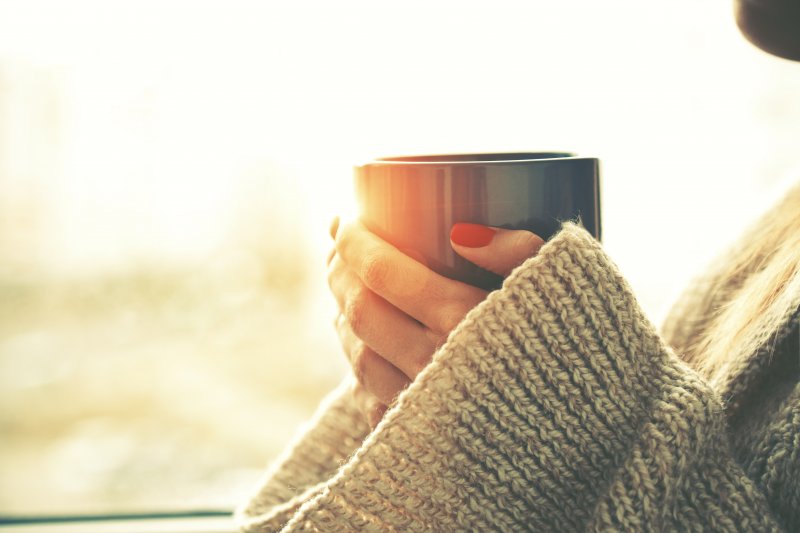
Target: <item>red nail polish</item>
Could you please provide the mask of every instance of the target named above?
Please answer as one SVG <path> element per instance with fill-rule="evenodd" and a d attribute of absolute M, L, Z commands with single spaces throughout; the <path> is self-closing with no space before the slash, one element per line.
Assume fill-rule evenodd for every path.
<path fill-rule="evenodd" d="M 450 237 L 453 243 L 463 246 L 473 248 L 477 248 L 485 246 L 489 244 L 497 231 L 493 228 L 477 224 L 463 223 L 457 223 L 452 227 Z"/>

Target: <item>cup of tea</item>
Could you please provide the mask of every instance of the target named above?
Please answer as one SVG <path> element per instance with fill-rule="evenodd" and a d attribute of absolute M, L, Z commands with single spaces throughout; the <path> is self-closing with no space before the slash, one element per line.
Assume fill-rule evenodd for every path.
<path fill-rule="evenodd" d="M 489 290 L 500 287 L 502 278 L 482 269 L 456 254 L 450 245 L 450 230 L 455 223 L 473 223 L 503 228 L 528 230 L 547 240 L 557 232 L 563 222 L 571 220 L 580 223 L 597 239 L 601 238 L 599 159 L 558 152 L 502 153 L 404 156 L 379 158 L 354 167 L 355 189 L 360 217 L 369 229 L 385 240 L 444 276 Z"/>

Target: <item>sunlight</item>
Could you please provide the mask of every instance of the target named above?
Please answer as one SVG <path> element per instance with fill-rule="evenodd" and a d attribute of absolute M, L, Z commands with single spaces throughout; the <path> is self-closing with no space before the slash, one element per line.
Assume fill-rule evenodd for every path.
<path fill-rule="evenodd" d="M 0 0 L 0 325 L 0 424 L 6 429 L 0 463 L 0 509 L 23 513 L 174 508 L 233 505 L 293 430 L 346 369 L 331 321 L 339 309 L 327 288 L 325 256 L 331 245 L 328 228 L 333 216 L 355 217 L 352 166 L 381 156 L 467 152 L 570 151 L 601 158 L 603 243 L 632 285 L 645 311 L 655 314 L 669 295 L 749 220 L 759 195 L 795 165 L 800 130 L 800 68 L 758 52 L 738 35 L 727 1 L 681 0 L 656 5 L 629 0 L 492 0 L 409 0 L 401 5 L 371 0 L 208 0 Z"/>

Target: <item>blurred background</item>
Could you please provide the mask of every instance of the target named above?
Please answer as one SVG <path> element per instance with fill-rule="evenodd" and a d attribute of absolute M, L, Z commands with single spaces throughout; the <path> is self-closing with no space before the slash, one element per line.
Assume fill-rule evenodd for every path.
<path fill-rule="evenodd" d="M 748 221 L 797 166 L 800 140 L 800 66 L 759 53 L 738 35 L 728 2 L 720 0 L 620 1 L 355 1 L 68 1 L 0 0 L 0 514 L 140 512 L 230 508 L 250 491 L 263 469 L 346 370 L 331 326 L 335 307 L 324 286 L 328 220 L 336 213 L 352 213 L 351 166 L 365 158 L 384 155 L 481 151 L 568 150 L 602 158 L 604 242 L 637 292 L 645 309 L 656 322 L 676 290 Z"/>

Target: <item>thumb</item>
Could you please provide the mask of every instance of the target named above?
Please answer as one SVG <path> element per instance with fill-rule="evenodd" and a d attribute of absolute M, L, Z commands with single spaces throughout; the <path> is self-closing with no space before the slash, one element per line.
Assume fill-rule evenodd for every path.
<path fill-rule="evenodd" d="M 505 277 L 516 267 L 530 257 L 536 254 L 544 242 L 540 237 L 526 230 L 510 230 L 475 224 L 463 223 L 457 223 L 452 227 L 450 239 L 452 247 L 459 255 L 483 268 Z"/>

